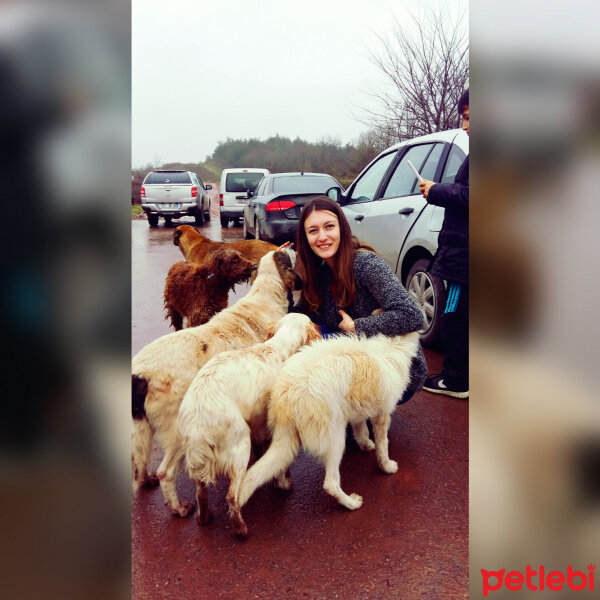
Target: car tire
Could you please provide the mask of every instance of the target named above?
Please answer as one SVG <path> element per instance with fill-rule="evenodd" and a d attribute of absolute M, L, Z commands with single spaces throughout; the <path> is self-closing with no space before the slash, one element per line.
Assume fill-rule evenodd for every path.
<path fill-rule="evenodd" d="M 159 219 L 158 215 L 150 214 L 147 215 L 147 216 L 150 228 L 151 227 L 157 227 Z"/>
<path fill-rule="evenodd" d="M 252 239 L 253 236 L 249 232 L 247 228 L 247 225 L 245 217 L 243 220 L 243 231 L 244 239 Z"/>
<path fill-rule="evenodd" d="M 203 211 L 202 206 L 201 206 L 194 216 L 195 222 L 196 225 L 201 226 L 205 223 L 204 217 L 204 213 Z"/>
<path fill-rule="evenodd" d="M 224 228 L 227 228 L 228 226 L 228 222 L 229 222 L 228 218 L 221 216 L 220 219 L 221 226 Z"/>
<path fill-rule="evenodd" d="M 165 222 L 165 226 L 172 226 L 172 217 L 170 216 L 165 216 L 164 218 Z"/>
<path fill-rule="evenodd" d="M 205 222 L 211 221 L 210 220 L 211 216 L 210 215 L 210 203 L 208 209 L 204 214 L 204 218 Z"/>
<path fill-rule="evenodd" d="M 260 234 L 260 230 L 259 223 L 258 219 L 255 219 L 255 224 L 254 222 L 255 228 L 255 232 L 254 237 L 256 240 L 260 240 L 261 239 Z"/>
<path fill-rule="evenodd" d="M 427 271 L 430 263 L 429 259 L 423 258 L 416 261 L 410 270 L 406 279 L 405 286 L 409 294 L 417 304 L 423 313 L 425 322 L 425 326 L 421 333 L 421 343 L 428 347 L 434 347 L 440 342 L 440 326 L 447 295 L 443 281 Z"/>

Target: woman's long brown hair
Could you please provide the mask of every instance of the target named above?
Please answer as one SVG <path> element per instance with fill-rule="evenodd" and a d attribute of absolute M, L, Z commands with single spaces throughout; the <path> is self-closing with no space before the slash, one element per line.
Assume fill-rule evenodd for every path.
<path fill-rule="evenodd" d="M 375 252 L 373 248 L 360 242 L 352 233 L 348 222 L 339 205 L 329 197 L 323 195 L 311 199 L 304 205 L 298 224 L 296 240 L 296 249 L 303 267 L 299 274 L 303 282 L 302 297 L 302 303 L 308 312 L 315 312 L 323 301 L 318 284 L 318 272 L 323 260 L 314 253 L 309 244 L 306 236 L 304 224 L 310 214 L 315 211 L 322 210 L 331 212 L 338 218 L 340 233 L 340 242 L 335 258 L 335 266 L 333 270 L 333 281 L 336 291 L 336 304 L 340 307 L 346 307 L 354 302 L 356 295 L 356 286 L 354 278 L 354 256 L 357 250 L 363 249 Z"/>

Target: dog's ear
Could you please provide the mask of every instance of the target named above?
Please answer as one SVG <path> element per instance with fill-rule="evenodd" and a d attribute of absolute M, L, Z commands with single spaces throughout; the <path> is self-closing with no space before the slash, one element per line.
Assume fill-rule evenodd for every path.
<path fill-rule="evenodd" d="M 273 257 L 276 265 L 279 271 L 285 286 L 288 290 L 293 291 L 301 288 L 302 284 L 300 278 L 294 271 L 292 267 L 292 262 L 287 252 L 281 251 L 275 251 Z"/>
<path fill-rule="evenodd" d="M 176 228 L 173 234 L 173 241 L 174 245 L 179 246 L 179 240 L 182 234 L 182 231 L 177 228 Z"/>
<path fill-rule="evenodd" d="M 265 332 L 265 341 L 270 339 L 275 335 L 277 324 L 277 322 L 271 322 L 268 326 Z"/>
<path fill-rule="evenodd" d="M 306 333 L 306 339 L 305 343 L 308 344 L 314 341 L 322 338 L 320 331 L 317 325 L 315 325 L 312 321 L 307 328 Z"/>
<path fill-rule="evenodd" d="M 249 283 L 251 287 L 257 277 L 258 271 L 258 264 L 255 264 L 250 274 Z"/>

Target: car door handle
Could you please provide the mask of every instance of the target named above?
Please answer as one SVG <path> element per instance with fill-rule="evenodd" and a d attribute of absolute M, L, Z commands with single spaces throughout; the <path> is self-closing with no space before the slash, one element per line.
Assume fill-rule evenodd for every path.
<path fill-rule="evenodd" d="M 413 213 L 414 212 L 414 208 L 412 207 L 407 207 L 399 210 L 398 214 L 405 215 L 409 215 Z"/>
<path fill-rule="evenodd" d="M 362 221 L 364 219 L 364 215 L 358 215 L 353 218 L 357 221 Z"/>

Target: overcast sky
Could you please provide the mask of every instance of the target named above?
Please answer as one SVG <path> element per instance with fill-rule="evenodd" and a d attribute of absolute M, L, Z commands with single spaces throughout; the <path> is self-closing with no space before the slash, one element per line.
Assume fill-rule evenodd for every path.
<path fill-rule="evenodd" d="M 133 74 L 132 165 L 137 168 L 152 163 L 204 161 L 221 141 L 231 138 L 268 138 L 274 134 L 314 142 L 324 137 L 333 137 L 345 143 L 354 141 L 367 128 L 355 118 L 361 106 L 374 106 L 367 93 L 371 89 L 382 89 L 384 78 L 366 56 L 365 47 L 377 47 L 375 32 L 383 36 L 390 31 L 393 16 L 406 22 L 408 10 L 416 10 L 418 0 L 305 0 L 296 4 L 279 0 L 201 0 L 133 0 Z M 445 4 L 464 12 L 466 0 L 447 0 Z"/>

